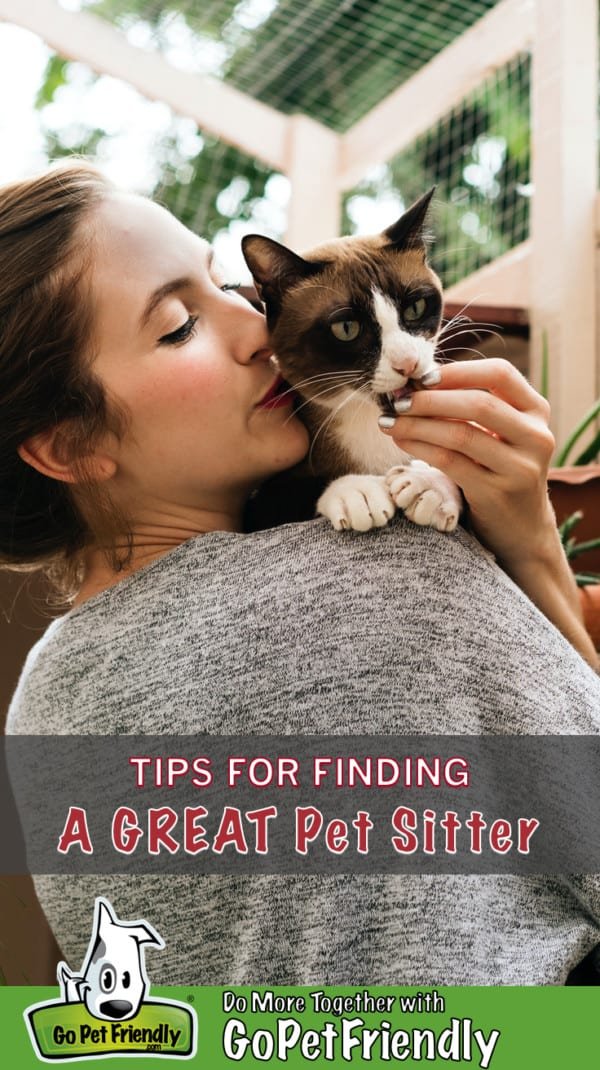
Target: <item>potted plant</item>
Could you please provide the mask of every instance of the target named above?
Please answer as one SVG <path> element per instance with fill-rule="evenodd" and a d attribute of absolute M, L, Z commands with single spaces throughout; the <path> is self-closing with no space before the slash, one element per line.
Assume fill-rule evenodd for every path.
<path fill-rule="evenodd" d="M 574 529 L 580 524 L 583 518 L 582 510 L 577 510 L 559 524 L 559 532 L 566 556 L 569 561 L 574 572 L 576 582 L 579 588 L 586 629 L 590 635 L 596 648 L 600 650 L 600 574 L 585 570 L 579 571 L 574 564 L 576 560 L 595 551 L 600 551 L 600 536 L 583 541 L 578 541 L 573 534 Z"/>
<path fill-rule="evenodd" d="M 600 534 L 600 464 L 597 459 L 600 452 L 600 431 L 596 433 L 588 446 L 573 457 L 574 452 L 582 437 L 590 426 L 600 415 L 600 401 L 597 401 L 573 431 L 557 454 L 555 466 L 550 469 L 548 482 L 550 497 L 560 526 L 576 513 L 583 514 L 576 521 L 578 537 L 582 540 L 577 543 L 577 565 L 582 574 L 600 573 L 600 542 L 597 538 Z"/>
<path fill-rule="evenodd" d="M 556 516 L 562 543 L 579 588 L 585 624 L 596 648 L 600 649 L 600 529 L 600 429 L 596 431 L 588 445 L 573 457 L 574 451 L 587 431 L 600 417 L 600 400 L 597 400 L 571 433 L 557 454 L 554 467 L 550 468 L 548 475 L 548 491 Z M 542 375 L 541 394 L 548 398 L 549 359 L 547 334 L 544 330 L 542 340 Z M 577 540 L 572 533 L 576 526 L 581 539 Z"/>

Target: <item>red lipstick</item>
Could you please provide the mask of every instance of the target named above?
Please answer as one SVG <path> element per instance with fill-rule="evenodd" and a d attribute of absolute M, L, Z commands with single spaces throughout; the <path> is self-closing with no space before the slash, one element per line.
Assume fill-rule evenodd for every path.
<path fill-rule="evenodd" d="M 266 393 L 256 407 L 261 408 L 272 409 L 286 405 L 290 405 L 296 396 L 293 390 L 289 385 L 282 377 L 278 375 Z"/>

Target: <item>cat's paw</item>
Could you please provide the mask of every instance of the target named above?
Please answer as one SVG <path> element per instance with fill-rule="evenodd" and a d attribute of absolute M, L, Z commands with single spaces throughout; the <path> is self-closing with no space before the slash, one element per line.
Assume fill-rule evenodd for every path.
<path fill-rule="evenodd" d="M 333 481 L 326 489 L 319 499 L 316 508 L 318 513 L 329 519 L 336 530 L 346 530 L 367 531 L 375 527 L 385 526 L 395 513 L 395 506 L 385 481 L 385 477 L 361 474 L 343 476 Z"/>
<path fill-rule="evenodd" d="M 462 508 L 461 494 L 456 484 L 443 473 L 421 461 L 413 460 L 406 464 L 395 466 L 386 473 L 385 481 L 396 506 L 402 509 L 406 517 L 416 524 L 432 527 L 439 531 L 450 532 L 456 528 Z"/>

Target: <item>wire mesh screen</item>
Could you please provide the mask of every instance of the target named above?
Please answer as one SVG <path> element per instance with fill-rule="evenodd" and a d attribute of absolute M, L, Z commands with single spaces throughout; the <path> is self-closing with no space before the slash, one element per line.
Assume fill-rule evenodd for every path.
<path fill-rule="evenodd" d="M 184 224 L 211 241 L 222 264 L 240 280 L 250 279 L 240 247 L 242 235 L 255 230 L 281 239 L 286 227 L 289 182 L 285 176 L 219 139 L 198 129 L 194 121 L 176 115 L 162 102 L 150 102 L 125 83 L 112 77 L 99 76 L 84 64 L 69 61 L 55 54 L 50 56 L 37 97 L 47 157 L 52 160 L 77 153 L 93 160 L 121 187 L 150 196 L 170 209 Z"/>
<path fill-rule="evenodd" d="M 301 112 L 341 132 L 345 130 L 493 7 L 499 0 L 439 0 L 435 3 L 417 3 L 400 0 L 258 0 L 125 0 L 92 0 L 84 6 L 123 28 L 134 42 L 161 50 L 174 65 L 217 74 L 239 89 L 285 113 Z"/>
<path fill-rule="evenodd" d="M 491 0 L 441 0 L 432 6 L 388 0 L 307 0 L 302 5 L 290 0 L 175 0 L 165 3 L 145 0 L 62 0 L 68 7 L 82 7 L 113 22 L 135 47 L 160 50 L 173 66 L 219 77 L 284 112 L 302 112 L 342 132 L 495 5 Z M 164 104 L 146 101 L 128 86 L 56 55 L 50 56 L 37 98 L 49 159 L 76 151 L 99 159 L 114 179 L 129 188 L 157 197 L 187 225 L 216 244 L 221 260 L 243 279 L 248 276 L 238 247 L 243 234 L 256 229 L 280 239 L 285 231 L 289 183 L 285 177 L 170 112 Z M 502 253 L 527 236 L 529 155 L 529 57 L 524 54 L 493 76 L 457 108 L 393 160 L 385 162 L 343 200 L 343 233 L 372 232 L 390 223 L 402 207 L 434 183 L 438 184 L 435 263 L 447 286 Z"/>
<path fill-rule="evenodd" d="M 356 233 L 387 225 L 393 216 L 436 183 L 435 241 L 431 258 L 445 285 L 449 286 L 509 250 L 528 236 L 530 194 L 530 55 L 521 54 L 491 77 L 472 94 L 404 151 L 380 168 L 346 196 L 344 207 L 344 233 Z"/>

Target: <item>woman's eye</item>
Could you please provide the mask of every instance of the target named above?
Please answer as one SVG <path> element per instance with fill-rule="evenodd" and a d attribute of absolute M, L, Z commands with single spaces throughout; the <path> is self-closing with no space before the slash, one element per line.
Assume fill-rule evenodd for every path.
<path fill-rule="evenodd" d="M 410 305 L 404 308 L 403 313 L 403 317 L 406 322 L 414 322 L 420 320 L 426 311 L 427 303 L 425 298 L 419 298 Z"/>
<path fill-rule="evenodd" d="M 180 327 L 176 330 L 159 338 L 159 344 L 174 345 L 183 343 L 189 339 L 195 332 L 195 327 L 198 317 L 190 315 L 187 321 Z"/>
<path fill-rule="evenodd" d="M 351 341 L 357 338 L 360 332 L 360 323 L 355 320 L 344 320 L 335 322 L 330 324 L 330 328 L 335 337 L 339 340 L 344 341 Z"/>
<path fill-rule="evenodd" d="M 242 284 L 238 282 L 239 283 L 227 283 L 220 286 L 221 291 L 226 292 L 231 291 L 235 291 L 240 289 Z"/>

